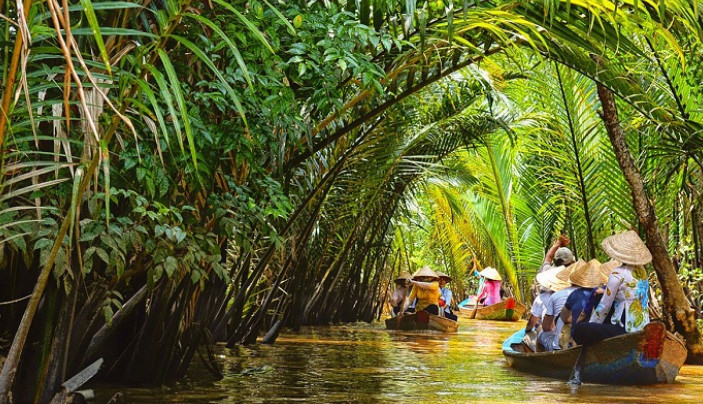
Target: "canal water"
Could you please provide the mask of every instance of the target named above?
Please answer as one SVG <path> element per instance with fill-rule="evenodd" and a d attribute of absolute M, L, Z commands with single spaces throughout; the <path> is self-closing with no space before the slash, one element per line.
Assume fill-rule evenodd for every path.
<path fill-rule="evenodd" d="M 124 393 L 126 403 L 134 404 L 205 403 L 278 403 L 303 402 L 326 403 L 381 403 L 394 402 L 449 403 L 479 402 L 486 403 L 586 403 L 682 403 L 703 401 L 703 366 L 683 366 L 675 384 L 632 387 L 585 384 L 574 389 L 565 382 L 530 375 L 508 368 L 500 349 L 502 341 L 525 324 L 460 319 L 459 334 L 440 334 L 429 331 L 419 332 L 385 331 L 382 323 L 303 328 L 299 333 L 283 333 L 274 345 L 260 345 L 231 349 L 221 348 L 218 356 L 224 371 L 224 379 L 217 381 L 207 379 L 196 358 L 189 379 L 170 386 L 141 388 L 102 388 L 96 385 L 96 403 L 105 403 L 117 390 Z"/>

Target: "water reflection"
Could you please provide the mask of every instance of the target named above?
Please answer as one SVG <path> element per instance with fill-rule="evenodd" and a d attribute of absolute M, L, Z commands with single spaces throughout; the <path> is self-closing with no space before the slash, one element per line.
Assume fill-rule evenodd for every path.
<path fill-rule="evenodd" d="M 94 386 L 98 395 L 96 403 L 104 403 L 117 390 L 125 392 L 126 402 L 136 404 L 193 403 L 336 402 L 340 403 L 404 401 L 429 402 L 599 402 L 699 402 L 703 394 L 703 367 L 684 367 L 675 384 L 644 387 L 623 387 L 585 384 L 573 392 L 565 382 L 525 374 L 507 367 L 500 351 L 500 343 L 523 324 L 462 320 L 459 334 L 451 335 L 428 332 L 389 332 L 382 329 L 382 324 L 371 325 L 365 324 L 304 329 L 298 334 L 282 334 L 275 345 L 261 345 L 229 349 L 221 348 L 220 356 L 225 378 L 219 382 L 208 381 L 204 370 L 199 370 L 196 362 L 189 380 L 172 386 L 153 388 L 104 388 Z"/>

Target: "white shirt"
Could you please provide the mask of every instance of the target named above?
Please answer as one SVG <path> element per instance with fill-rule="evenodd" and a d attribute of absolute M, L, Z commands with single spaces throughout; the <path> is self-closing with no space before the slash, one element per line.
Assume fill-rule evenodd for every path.
<path fill-rule="evenodd" d="M 559 336 L 564 323 L 560 318 L 561 311 L 565 304 L 568 297 L 574 290 L 579 288 L 575 286 L 571 286 L 554 293 L 549 300 L 546 306 L 545 315 L 549 315 L 554 316 L 554 321 L 556 326 L 555 333 L 556 337 L 553 342 L 554 349 L 562 349 L 559 345 Z"/>
<path fill-rule="evenodd" d="M 546 305 L 550 298 L 553 292 L 548 290 L 539 294 L 534 301 L 531 310 L 531 314 L 542 319 L 544 317 L 546 309 Z"/>

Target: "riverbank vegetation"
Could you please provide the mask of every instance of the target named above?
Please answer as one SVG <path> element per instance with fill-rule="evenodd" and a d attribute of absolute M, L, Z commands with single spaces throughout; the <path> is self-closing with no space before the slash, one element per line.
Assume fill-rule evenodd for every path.
<path fill-rule="evenodd" d="M 2 112 L 0 122 L 0 344 L 6 359 L 0 377 L 0 403 L 6 403 L 11 390 L 19 402 L 48 402 L 63 381 L 100 357 L 106 362 L 98 377 L 114 382 L 161 383 L 181 377 L 194 357 L 201 357 L 217 373 L 208 345 L 219 340 L 230 345 L 254 343 L 268 329 L 273 341 L 278 327 L 378 319 L 392 277 L 427 262 L 455 276 L 457 288 L 468 288 L 468 268 L 491 264 L 505 274 L 515 295 L 523 298 L 549 242 L 565 229 L 580 256 L 603 258 L 598 246 L 603 237 L 632 225 L 640 231 L 655 256 L 653 269 L 668 326 L 686 336 L 691 358 L 700 360 L 700 334 L 694 322 L 701 303 L 700 271 L 703 264 L 703 197 L 702 23 L 700 1 L 420 1 L 363 0 L 359 1 L 90 1 L 26 0 L 23 4 L 1 1 Z"/>

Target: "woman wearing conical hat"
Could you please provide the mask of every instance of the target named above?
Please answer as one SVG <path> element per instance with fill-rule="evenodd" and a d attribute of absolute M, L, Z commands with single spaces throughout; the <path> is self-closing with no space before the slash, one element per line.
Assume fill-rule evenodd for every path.
<path fill-rule="evenodd" d="M 500 294 L 502 278 L 495 268 L 488 266 L 478 274 L 485 278 L 484 284 L 481 292 L 477 297 L 477 304 L 483 300 L 483 305 L 488 306 L 502 301 Z"/>
<path fill-rule="evenodd" d="M 641 330 L 649 323 L 648 306 L 648 299 L 649 283 L 643 266 L 652 261 L 651 253 L 635 231 L 631 230 L 608 237 L 602 243 L 602 247 L 608 256 L 622 264 L 611 271 L 608 280 L 603 296 L 591 316 L 589 323 L 579 323 L 574 326 L 573 338 L 579 344 L 590 344 L 628 332 L 635 332 Z"/>
<path fill-rule="evenodd" d="M 439 308 L 438 303 L 440 295 L 439 280 L 437 273 L 427 266 L 425 266 L 413 275 L 413 278 L 410 282 L 413 287 L 411 293 L 406 302 L 411 302 L 417 297 L 417 302 L 415 308 L 415 312 L 423 310 L 431 314 L 439 315 Z"/>
<path fill-rule="evenodd" d="M 556 334 L 561 340 L 562 329 L 565 325 L 569 327 L 565 341 L 559 341 L 560 348 L 567 348 L 567 344 L 562 342 L 568 342 L 572 331 L 573 325 L 577 323 L 580 316 L 587 304 L 594 294 L 595 289 L 600 286 L 604 285 L 607 280 L 602 271 L 602 264 L 596 259 L 592 259 L 588 263 L 573 271 L 570 275 L 570 283 L 578 287 L 569 295 L 561 311 L 559 324 Z"/>
<path fill-rule="evenodd" d="M 391 297 L 390 301 L 392 309 L 392 315 L 396 317 L 399 313 L 405 301 L 409 288 L 411 277 L 410 273 L 405 272 L 398 276 L 394 281 L 396 287 Z"/>

